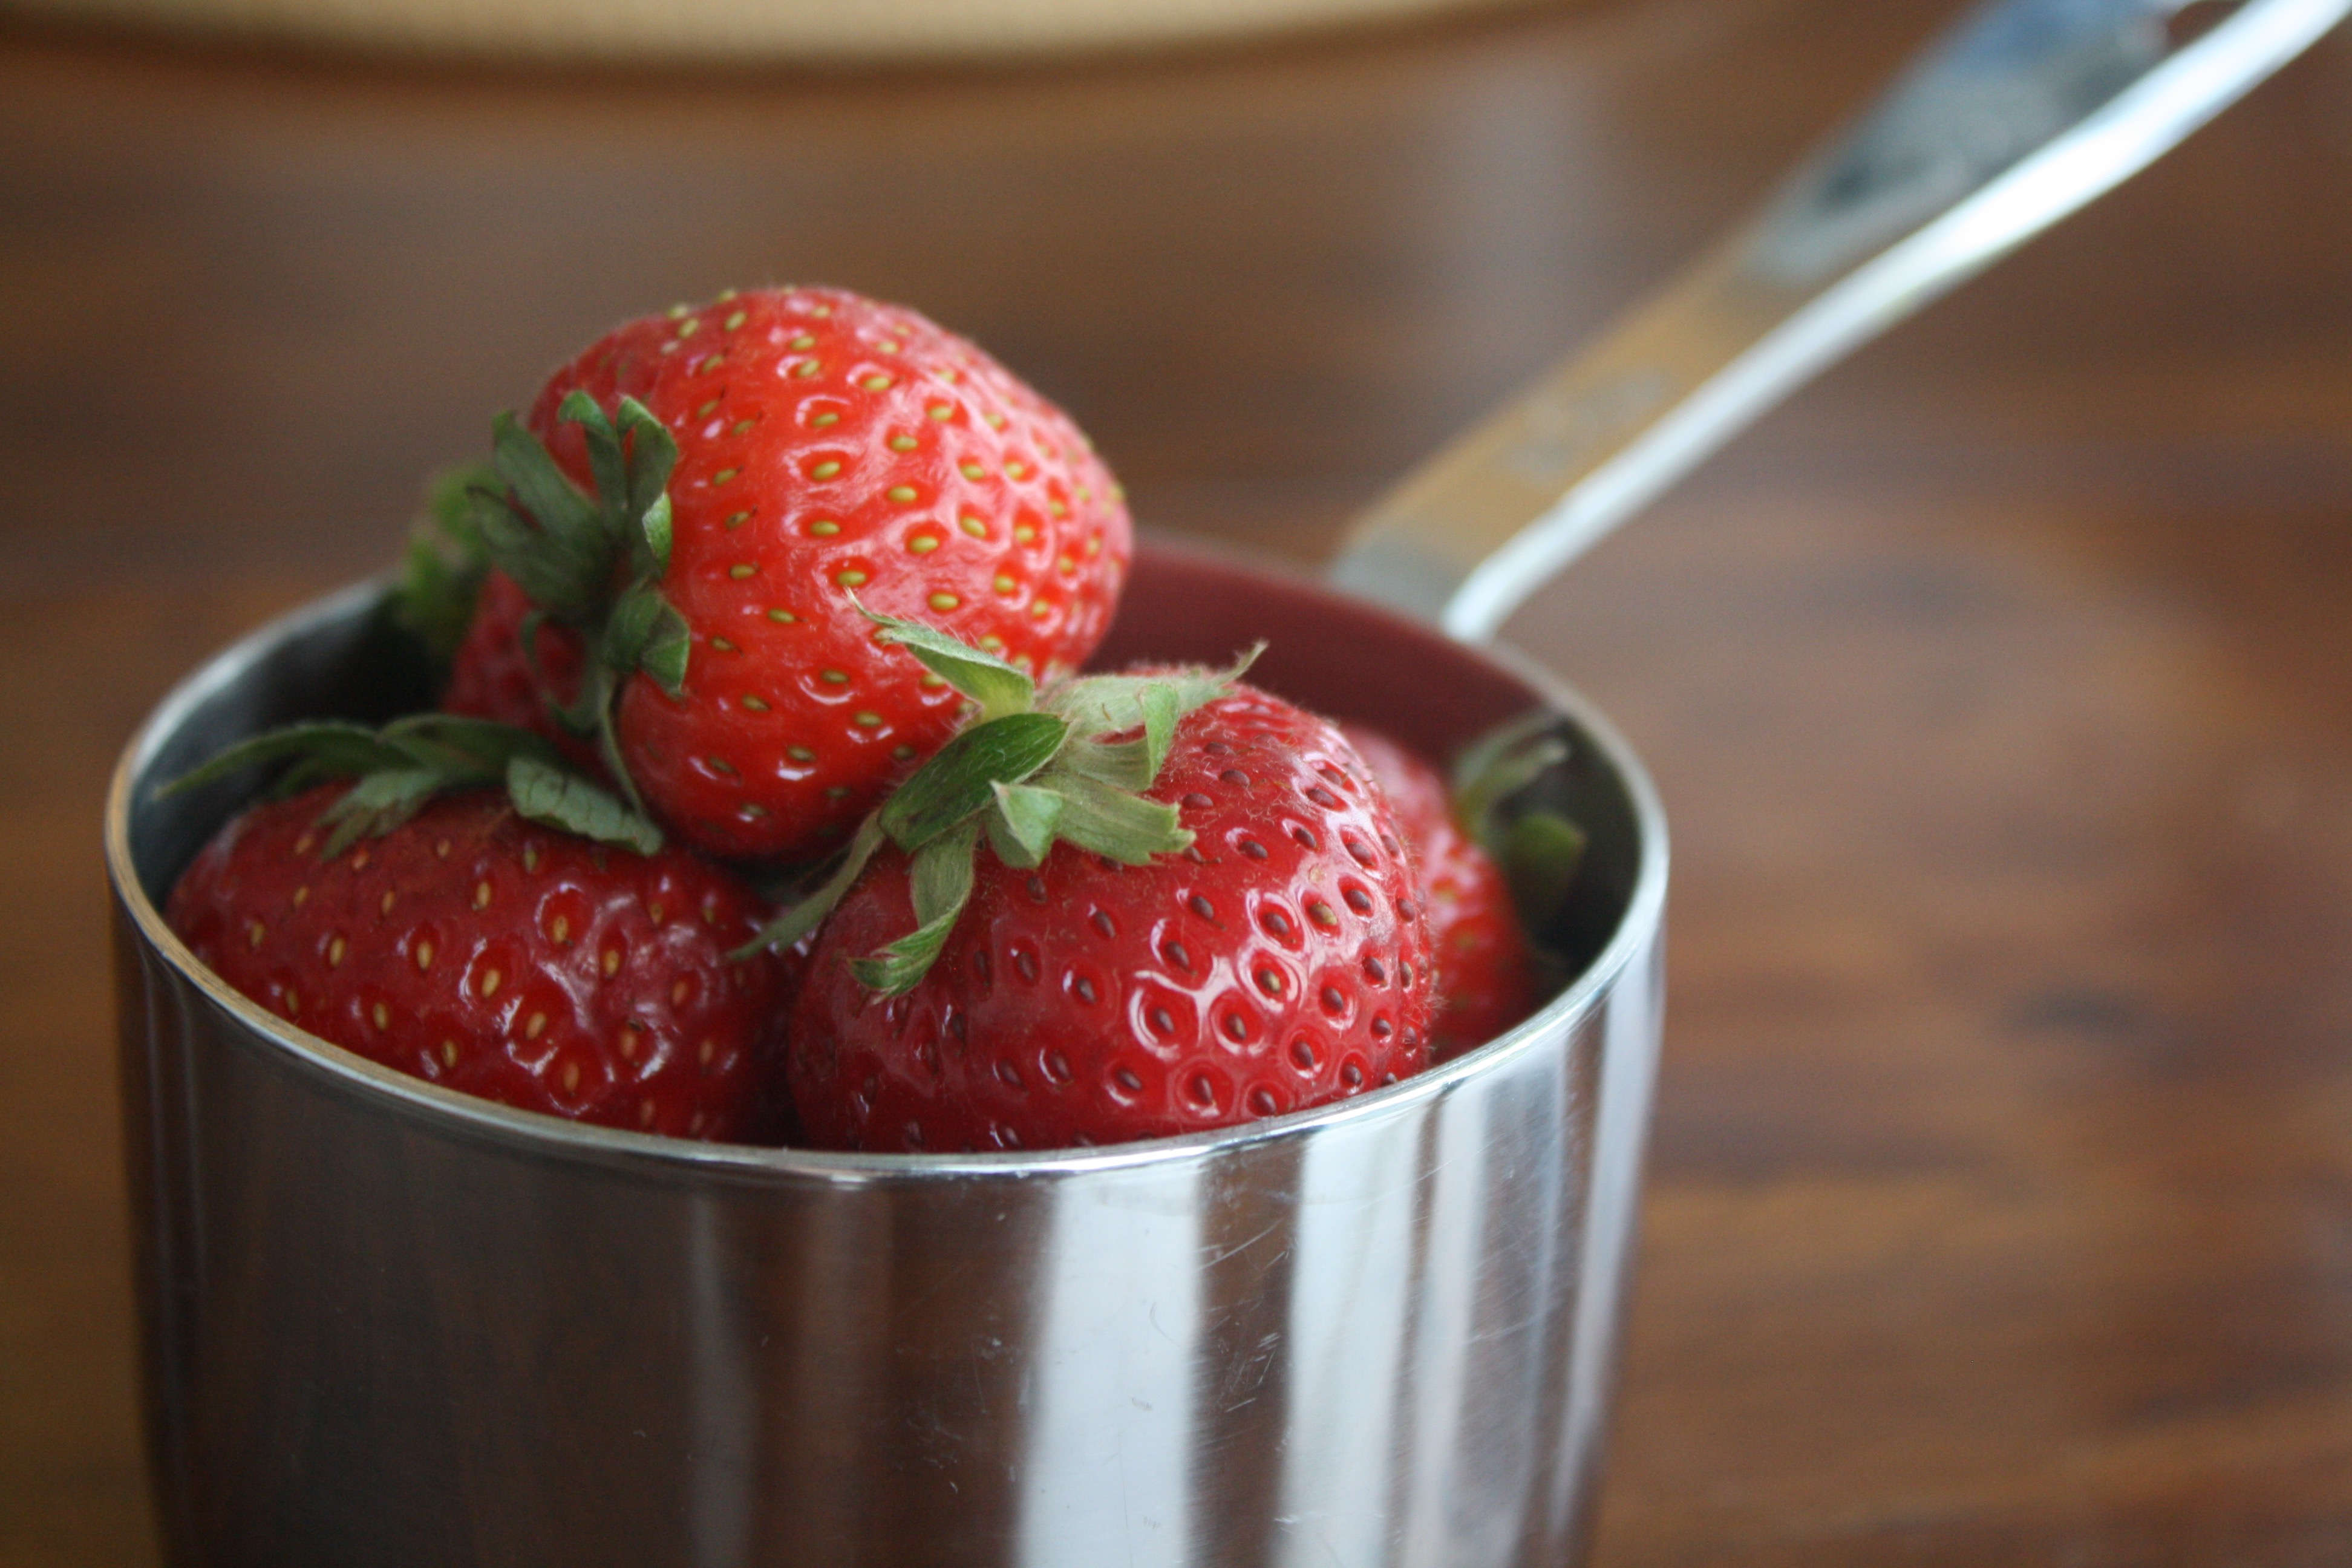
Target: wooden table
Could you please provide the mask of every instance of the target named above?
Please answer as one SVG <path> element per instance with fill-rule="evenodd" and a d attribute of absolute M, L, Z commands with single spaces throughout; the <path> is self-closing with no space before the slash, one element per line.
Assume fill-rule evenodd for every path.
<path fill-rule="evenodd" d="M 2352 1560 L 2352 43 L 2336 39 L 2135 184 L 1826 378 L 1536 601 L 1510 636 L 1596 694 L 1654 763 L 1677 830 L 1672 1000 L 1643 1249 L 1599 1564 L 2338 1564 Z M 174 676 L 241 626 L 383 561 L 428 468 L 481 448 L 488 416 L 611 319 L 749 279 L 821 278 L 908 300 L 989 342 L 1091 427 L 1148 521 L 1313 558 L 1382 481 L 1725 224 L 1951 8 L 1944 0 L 1600 0 L 1464 25 L 1169 60 L 963 75 L 595 79 L 396 69 L 0 32 L 0 473 L 6 474 L 0 952 L 0 1566 L 116 1564 L 152 1557 L 137 1448 L 97 826 L 100 784 L 124 734 Z"/>

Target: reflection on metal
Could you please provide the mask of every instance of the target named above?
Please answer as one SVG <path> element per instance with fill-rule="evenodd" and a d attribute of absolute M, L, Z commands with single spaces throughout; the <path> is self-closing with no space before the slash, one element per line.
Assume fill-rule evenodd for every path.
<path fill-rule="evenodd" d="M 1414 471 L 1366 515 L 1331 571 L 1336 584 L 1440 623 L 1456 637 L 1484 640 L 1537 586 L 1820 369 L 2151 162 L 2341 20 L 2352 0 L 2248 0 L 2191 42 L 2175 47 L 2169 24 L 2183 0 L 1999 0 L 1972 13 L 1929 47 L 1860 123 L 1801 168 L 1762 215 L 1588 348 Z"/>
<path fill-rule="evenodd" d="M 1095 1568 L 1106 1542 L 1118 1542 L 1137 1562 L 1179 1563 L 1193 1560 L 1186 1439 L 1200 1427 L 1193 1379 L 1202 1320 L 1199 1282 L 1202 1205 L 1190 1172 L 1153 1172 L 1138 1179 L 1116 1173 L 1055 1189 L 1048 1247 L 1066 1263 L 1049 1279 L 1036 1325 L 1037 1343 L 1055 1347 L 1028 1374 L 1025 1449 L 1020 1467 L 1020 1539 L 1015 1560 L 1028 1568 Z"/>

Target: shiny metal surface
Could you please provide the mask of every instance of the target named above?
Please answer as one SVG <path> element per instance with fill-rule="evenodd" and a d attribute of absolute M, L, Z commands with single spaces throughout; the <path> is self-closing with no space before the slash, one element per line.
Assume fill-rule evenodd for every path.
<path fill-rule="evenodd" d="M 298 1033 L 213 982 L 161 924 L 154 903 L 236 793 L 154 801 L 151 786 L 234 736 L 305 714 L 388 712 L 419 694 L 358 589 L 268 628 L 215 660 L 165 702 L 125 754 L 108 807 L 107 851 L 117 890 L 126 1127 L 139 1226 L 151 1438 L 169 1552 L 174 1563 L 1105 1564 L 1561 1565 L 1580 1560 L 1601 1444 L 1658 1036 L 1665 849 L 1662 817 L 1639 766 L 1590 710 L 1538 673 L 1337 596 L 1194 555 L 1146 552 L 1108 657 L 1213 658 L 1263 632 L 1282 635 L 1254 679 L 1438 752 L 1533 701 L 1557 711 L 1574 754 L 1542 786 L 1592 832 L 1588 874 L 1553 940 L 1580 976 L 1526 1026 L 1456 1063 L 1352 1102 L 1213 1135 L 1051 1155 L 859 1156 L 694 1145 L 559 1122 L 445 1093 Z"/>
<path fill-rule="evenodd" d="M 2171 19 L 2192 0 L 1995 0 L 1974 10 L 1923 52 L 1873 111 L 1797 172 L 1755 222 L 1703 258 L 1617 325 L 1409 475 L 1365 515 L 1332 571 L 1337 585 L 1438 623 L 1458 637 L 1485 639 L 1532 590 L 1818 371 L 2153 161 L 2342 19 L 2352 0 L 2246 0 L 2193 40 L 2177 44 Z"/>

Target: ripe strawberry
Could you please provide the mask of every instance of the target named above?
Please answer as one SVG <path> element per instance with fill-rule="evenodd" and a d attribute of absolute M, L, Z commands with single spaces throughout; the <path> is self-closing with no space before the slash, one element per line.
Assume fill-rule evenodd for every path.
<path fill-rule="evenodd" d="M 454 651 L 449 685 L 441 700 L 445 711 L 555 733 L 541 682 L 546 682 L 558 706 L 568 706 L 577 696 L 577 668 L 582 652 L 576 637 L 562 639 L 562 675 L 544 668 L 535 672 L 520 641 L 520 631 L 532 608 L 518 584 L 502 574 L 493 574 L 481 584 L 473 619 Z"/>
<path fill-rule="evenodd" d="M 565 627 L 547 626 L 540 629 L 535 670 L 520 637 L 533 607 L 513 579 L 501 573 L 491 573 L 481 582 L 471 621 L 453 653 L 449 683 L 442 698 L 443 710 L 529 729 L 550 738 L 575 762 L 584 763 L 595 755 L 593 749 L 555 724 L 550 704 L 566 708 L 578 701 L 583 658 L 581 640 Z"/>
<path fill-rule="evenodd" d="M 1049 691 L 1033 712 L 1024 689 L 996 695 L 899 626 L 896 635 L 995 714 L 960 737 L 876 816 L 829 892 L 854 877 L 823 928 L 789 1029 L 791 1089 L 806 1133 L 819 1146 L 899 1150 L 1069 1146 L 1192 1131 L 1308 1107 L 1391 1082 L 1425 1066 L 1431 1006 L 1427 929 L 1418 886 L 1381 790 L 1335 727 L 1265 693 L 1194 670 L 1084 679 Z"/>
<path fill-rule="evenodd" d="M 1496 1037 L 1528 1015 L 1535 1002 L 1533 965 L 1502 870 L 1484 848 L 1457 824 L 1444 779 L 1436 769 L 1380 731 L 1351 722 L 1341 728 L 1393 803 L 1397 826 L 1417 866 L 1425 890 L 1435 973 L 1436 1014 L 1432 1040 L 1432 1059 L 1443 1061 Z"/>
<path fill-rule="evenodd" d="M 492 557 L 551 623 L 538 636 L 543 694 L 564 705 L 561 665 L 581 660 L 581 689 L 567 715 L 574 733 L 603 727 L 607 766 L 683 838 L 713 855 L 788 862 L 831 851 L 889 785 L 953 733 L 963 703 L 945 683 L 880 647 L 848 595 L 895 614 L 918 615 L 1044 678 L 1081 664 L 1106 630 L 1131 554 L 1131 527 L 1116 483 L 1071 421 L 975 347 L 909 310 L 830 289 L 754 290 L 620 326 L 552 376 L 521 427 L 500 422 L 495 463 L 509 494 L 480 517 Z M 495 577 L 455 674 L 458 705 L 505 717 L 520 653 L 502 622 L 517 618 Z"/>
<path fill-rule="evenodd" d="M 596 842 L 522 815 L 572 816 L 593 792 L 525 768 L 507 791 L 484 782 L 500 770 L 496 747 L 545 763 L 535 742 L 491 742 L 490 766 L 464 766 L 483 754 L 486 728 L 442 719 L 393 727 L 379 738 L 348 726 L 319 726 L 266 740 L 281 754 L 341 745 L 362 756 L 304 773 L 363 771 L 358 784 L 328 783 L 253 807 L 231 821 L 179 879 L 166 917 L 193 952 L 230 986 L 322 1038 L 419 1078 L 518 1107 L 612 1126 L 714 1140 L 761 1136 L 780 1106 L 780 963 L 765 952 L 737 962 L 728 952 L 756 931 L 766 909 L 740 880 L 676 847 L 646 852 Z M 605 797 L 592 826 L 643 844 Z M 212 777 L 272 753 L 247 746 L 195 776 Z M 394 767 L 369 766 L 368 747 L 398 753 Z M 437 770 L 439 783 L 384 781 Z M 547 811 L 547 790 L 569 800 Z"/>

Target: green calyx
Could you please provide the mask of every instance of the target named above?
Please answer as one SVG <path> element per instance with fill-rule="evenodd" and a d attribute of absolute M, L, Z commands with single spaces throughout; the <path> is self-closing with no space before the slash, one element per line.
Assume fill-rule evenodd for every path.
<path fill-rule="evenodd" d="M 745 950 L 790 944 L 817 928 L 886 841 L 908 855 L 916 930 L 877 952 L 851 962 L 853 972 L 869 988 L 895 996 L 914 988 L 936 959 L 971 893 L 974 858 L 982 842 L 1006 866 L 1024 869 L 1039 867 L 1058 842 L 1131 866 L 1191 847 L 1194 836 L 1181 826 L 1177 808 L 1142 795 L 1158 777 L 1181 718 L 1224 694 L 1257 656 L 1255 648 L 1224 671 L 1182 669 L 1148 676 L 1086 676 L 1061 681 L 1041 692 L 1028 674 L 932 627 L 863 609 L 886 641 L 898 644 L 976 705 L 968 725 L 866 819 L 824 882 L 777 919 Z"/>
<path fill-rule="evenodd" d="M 661 848 L 663 836 L 650 820 L 571 767 L 545 738 L 511 726 L 446 713 L 410 715 L 376 731 L 351 722 L 328 721 L 287 726 L 241 742 L 163 788 L 163 795 L 179 794 L 257 767 L 286 763 L 268 794 L 278 798 L 330 780 L 351 777 L 358 782 L 323 812 L 319 824 L 331 829 L 320 856 L 330 860 L 363 837 L 383 837 L 409 820 L 436 795 L 463 787 L 502 785 L 520 816 L 599 842 L 650 855 Z"/>
<path fill-rule="evenodd" d="M 1586 848 L 1587 836 L 1573 821 L 1541 805 L 1506 814 L 1503 805 L 1570 755 L 1554 715 L 1538 709 L 1496 727 L 1464 749 L 1455 758 L 1450 787 L 1457 825 L 1501 867 L 1522 923 L 1534 931 L 1548 928 L 1562 908 Z"/>
<path fill-rule="evenodd" d="M 428 481 L 425 505 L 416 521 L 402 559 L 401 576 L 391 600 L 394 619 L 415 637 L 435 659 L 446 664 L 459 647 L 472 620 L 480 587 L 490 565 L 488 549 L 476 517 L 473 491 L 498 484 L 497 473 L 485 464 L 467 464 L 444 470 Z"/>
<path fill-rule="evenodd" d="M 684 687 L 690 638 L 688 626 L 657 588 L 672 552 L 672 510 L 666 486 L 677 459 L 677 443 L 657 417 L 635 399 L 624 396 L 610 418 L 587 393 L 574 390 L 559 405 L 558 418 L 582 427 L 596 492 L 586 495 L 562 472 L 544 446 L 508 412 L 493 420 L 493 483 L 470 488 L 476 526 L 491 563 L 515 579 L 537 611 L 521 630 L 526 655 L 532 655 L 542 619 L 568 626 L 582 635 L 587 653 L 578 697 L 554 715 L 573 734 L 595 740 L 603 762 L 636 812 L 644 811 L 614 734 L 614 708 L 628 678 L 643 673 L 673 697 Z"/>

